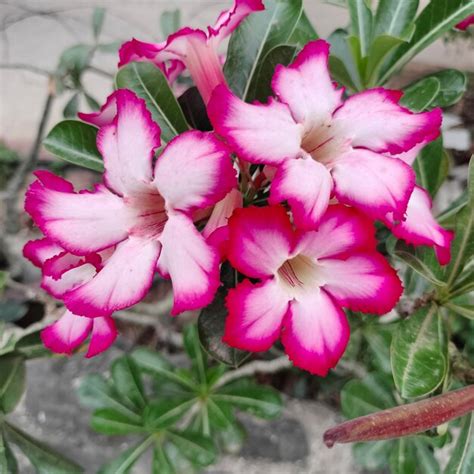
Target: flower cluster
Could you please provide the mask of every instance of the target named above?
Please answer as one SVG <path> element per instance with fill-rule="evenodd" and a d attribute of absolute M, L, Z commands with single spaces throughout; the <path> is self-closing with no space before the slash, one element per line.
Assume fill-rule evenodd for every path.
<path fill-rule="evenodd" d="M 129 90 L 116 90 L 98 113 L 78 115 L 81 119 L 98 127 L 97 146 L 104 160 L 103 180 L 91 191 L 75 191 L 70 182 L 41 170 L 27 192 L 25 208 L 46 238 L 27 243 L 24 254 L 43 271 L 42 287 L 65 303 L 65 316 L 42 332 L 44 342 L 52 351 L 69 354 L 91 334 L 88 357 L 109 348 L 116 336 L 112 313 L 138 303 L 146 294 L 156 273 L 172 281 L 174 296 L 173 314 L 205 307 L 212 301 L 220 284 L 219 271 L 221 263 L 227 259 L 237 272 L 239 282 L 227 293 L 227 315 L 224 342 L 241 350 L 266 351 L 279 337 L 293 364 L 318 375 L 325 375 L 341 358 L 349 338 L 349 326 L 343 309 L 383 315 L 394 308 L 403 290 L 398 275 L 376 248 L 374 221 L 380 221 L 409 244 L 433 246 L 441 264 L 449 262 L 452 234 L 439 226 L 433 217 L 428 192 L 415 184 L 415 175 L 411 166 L 421 148 L 440 134 L 441 110 L 415 114 L 400 105 L 401 92 L 378 88 L 347 96 L 331 79 L 328 68 L 329 45 L 323 39 L 307 43 L 290 66 L 277 66 L 271 85 L 275 96 L 266 103 L 246 103 L 234 95 L 225 82 L 217 46 L 250 13 L 264 8 L 260 0 L 236 0 L 232 9 L 222 13 L 208 32 L 183 28 L 159 45 L 133 40 L 121 46 L 120 66 L 130 61 L 150 61 L 163 71 L 171 83 L 186 67 L 205 101 L 214 132 L 190 131 L 180 134 L 160 150 L 160 130 L 142 100 Z"/>

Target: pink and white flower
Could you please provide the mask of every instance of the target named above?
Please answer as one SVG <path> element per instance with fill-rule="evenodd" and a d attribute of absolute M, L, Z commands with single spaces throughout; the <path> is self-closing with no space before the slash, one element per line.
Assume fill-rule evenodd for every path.
<path fill-rule="evenodd" d="M 37 172 L 38 180 L 31 185 L 26 195 L 25 208 L 45 235 L 54 242 L 72 254 L 82 256 L 107 251 L 108 255 L 101 267 L 91 279 L 63 294 L 62 298 L 66 306 L 72 313 L 87 317 L 109 316 L 115 311 L 135 304 L 144 297 L 151 285 L 156 270 L 172 280 L 174 293 L 173 314 L 202 307 L 210 303 L 219 284 L 219 256 L 194 226 L 192 215 L 198 209 L 209 207 L 223 198 L 236 184 L 235 172 L 226 146 L 211 133 L 192 131 L 186 132 L 175 138 L 168 144 L 153 166 L 155 152 L 160 146 L 160 129 L 153 120 L 143 101 L 126 89 L 115 92 L 116 115 L 112 122 L 100 127 L 97 138 L 98 148 L 104 159 L 104 183 L 96 185 L 93 191 L 75 192 L 71 183 L 48 172 Z"/>
<path fill-rule="evenodd" d="M 429 141 L 438 137 L 442 113 L 438 108 L 429 112 L 415 114 L 399 105 L 401 92 L 379 88 L 364 91 L 342 101 L 343 89 L 338 89 L 331 79 L 328 68 L 329 45 L 321 39 L 307 44 L 290 67 L 277 66 L 271 85 L 278 99 L 272 99 L 266 104 L 249 104 L 237 99 L 225 85 L 217 86 L 208 107 L 208 113 L 216 132 L 223 136 L 240 157 L 252 163 L 269 165 L 277 168 L 270 190 L 270 203 L 289 202 L 297 227 L 308 230 L 316 228 L 333 196 L 341 203 L 359 208 L 374 218 L 382 218 L 390 211 L 398 220 L 402 220 L 416 181 L 413 169 L 401 160 L 386 155 L 406 152 L 422 141 Z"/>
<path fill-rule="evenodd" d="M 329 369 L 335 366 L 345 350 L 349 337 L 349 326 L 342 308 L 383 315 L 393 308 L 402 293 L 402 285 L 396 273 L 375 249 L 374 227 L 370 220 L 354 209 L 341 205 L 330 206 L 321 218 L 317 231 L 295 231 L 284 208 L 277 205 L 268 207 L 237 209 L 229 220 L 230 240 L 228 258 L 233 266 L 248 277 L 261 280 L 255 284 L 246 279 L 229 292 L 226 302 L 229 313 L 226 322 L 224 341 L 233 347 L 253 351 L 266 351 L 280 337 L 286 352 L 295 365 L 318 375 L 325 376 Z"/>
<path fill-rule="evenodd" d="M 25 246 L 23 252 L 25 257 L 42 270 L 42 287 L 59 298 L 68 291 L 88 281 L 97 273 L 102 261 L 102 256 L 98 254 L 92 254 L 82 257 L 74 255 L 66 251 L 60 246 L 47 238 L 29 241 Z M 110 316 L 90 318 L 76 315 L 66 310 L 60 318 L 41 332 L 41 337 L 46 347 L 56 353 L 71 355 L 73 351 L 82 345 L 89 335 L 91 336 L 88 350 L 86 354 L 87 358 L 100 354 L 111 346 L 117 337 L 117 332 L 114 321 Z"/>
<path fill-rule="evenodd" d="M 120 58 L 119 67 L 133 61 L 149 61 L 161 68 L 170 79 L 176 78 L 176 71 L 180 72 L 186 67 L 206 104 L 209 100 L 212 92 L 217 85 L 226 83 L 218 50 L 220 43 L 234 31 L 243 19 L 253 12 L 264 10 L 262 0 L 235 0 L 232 8 L 221 13 L 213 26 L 208 26 L 207 32 L 199 29 L 183 28 L 168 37 L 167 41 L 157 44 L 140 42 L 134 39 L 123 44 L 119 52 Z"/>
<path fill-rule="evenodd" d="M 474 24 L 474 15 L 471 15 L 469 16 L 457 24 L 455 26 L 456 29 L 463 31 L 467 30 L 468 27 Z"/>

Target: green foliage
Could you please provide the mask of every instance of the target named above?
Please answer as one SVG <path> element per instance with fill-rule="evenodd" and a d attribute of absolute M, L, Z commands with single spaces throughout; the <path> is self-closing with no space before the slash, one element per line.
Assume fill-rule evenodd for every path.
<path fill-rule="evenodd" d="M 474 415 L 472 412 L 465 417 L 460 434 L 451 457 L 444 471 L 444 474 L 465 474 L 472 473 L 474 469 Z"/>
<path fill-rule="evenodd" d="M 85 377 L 78 391 L 79 398 L 83 404 L 94 409 L 91 424 L 94 430 L 107 435 L 137 434 L 142 436 L 140 442 L 125 451 L 102 468 L 100 472 L 109 473 L 126 472 L 149 449 L 153 449 L 153 468 L 156 473 L 168 472 L 175 473 L 195 471 L 214 462 L 219 448 L 234 451 L 239 448 L 243 440 L 243 430 L 235 415 L 236 410 L 247 411 L 261 418 L 270 419 L 280 415 L 282 402 L 277 392 L 270 388 L 257 385 L 250 381 L 242 379 L 234 380 L 223 378 L 227 372 L 224 365 L 211 365 L 199 342 L 198 331 L 194 324 L 185 329 L 183 339 L 185 349 L 191 363 L 190 369 L 177 368 L 158 353 L 145 348 L 138 348 L 128 356 L 122 356 L 113 362 L 109 380 L 96 373 Z"/>

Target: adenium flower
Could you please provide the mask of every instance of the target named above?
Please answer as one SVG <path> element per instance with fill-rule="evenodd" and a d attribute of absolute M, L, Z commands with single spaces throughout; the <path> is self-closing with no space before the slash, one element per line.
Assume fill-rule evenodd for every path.
<path fill-rule="evenodd" d="M 42 287 L 59 299 L 68 291 L 91 280 L 101 266 L 102 256 L 98 254 L 92 254 L 82 257 L 74 255 L 66 251 L 60 246 L 47 238 L 29 241 L 23 249 L 24 256 L 42 270 Z M 70 355 L 76 349 L 90 336 L 89 348 L 86 354 L 87 359 L 99 354 L 111 347 L 117 336 L 117 332 L 114 321 L 110 316 L 90 318 L 76 315 L 66 310 L 58 320 L 44 329 L 41 333 L 42 341 L 47 348 L 56 353 Z"/>
<path fill-rule="evenodd" d="M 474 15 L 471 15 L 469 16 L 457 24 L 455 26 L 456 29 L 460 30 L 465 31 L 469 26 L 474 24 Z"/>
<path fill-rule="evenodd" d="M 278 100 L 272 99 L 266 104 L 248 104 L 233 95 L 225 85 L 216 86 L 208 107 L 208 114 L 216 132 L 224 138 L 241 158 L 250 162 L 277 167 L 271 187 L 269 200 L 272 205 L 286 200 L 291 207 L 296 227 L 308 230 L 315 228 L 324 214 L 331 198 L 335 197 L 341 203 L 356 207 L 372 217 L 381 219 L 391 212 L 396 220 L 402 220 L 415 184 L 415 176 L 411 167 L 399 159 L 388 156 L 408 151 L 418 143 L 435 139 L 439 134 L 441 119 L 441 109 L 415 114 L 399 105 L 402 92 L 378 88 L 365 91 L 342 100 L 343 91 L 332 82 L 328 68 L 329 45 L 322 39 L 307 44 L 289 67 L 278 65 L 271 84 Z"/>
<path fill-rule="evenodd" d="M 120 90 L 115 93 L 116 115 L 112 122 L 100 128 L 97 137 L 97 146 L 104 160 L 105 171 L 102 184 L 96 185 L 93 191 L 75 192 L 71 183 L 48 173 L 37 174 L 38 178 L 27 191 L 25 208 L 38 226 L 47 237 L 75 256 L 87 255 L 107 250 L 109 254 L 96 274 L 88 281 L 66 292 L 62 297 L 67 308 L 74 314 L 91 317 L 108 316 L 115 311 L 135 304 L 144 297 L 151 285 L 156 270 L 172 280 L 174 295 L 173 314 L 202 307 L 210 303 L 219 284 L 219 256 L 194 226 L 192 215 L 197 209 L 209 207 L 223 198 L 236 184 L 235 172 L 226 146 L 211 134 L 195 131 L 186 132 L 170 141 L 152 167 L 155 152 L 160 146 L 160 128 L 152 120 L 143 100 L 128 90 Z"/>
<path fill-rule="evenodd" d="M 228 224 L 230 237 L 228 259 L 237 270 L 250 278 L 260 280 L 257 284 L 245 280 L 229 291 L 226 302 L 228 313 L 223 341 L 234 347 L 251 351 L 266 351 L 280 337 L 287 354 L 296 366 L 322 376 L 335 366 L 345 350 L 349 337 L 349 326 L 342 307 L 367 313 L 384 314 L 392 309 L 402 293 L 402 285 L 396 273 L 375 249 L 374 227 L 370 220 L 354 209 L 339 204 L 330 206 L 322 217 L 317 231 L 294 230 L 285 209 L 279 205 L 261 208 L 255 207 L 236 209 Z"/>
<path fill-rule="evenodd" d="M 217 85 L 226 83 L 218 50 L 220 43 L 234 31 L 243 19 L 253 12 L 264 10 L 262 0 L 235 0 L 232 8 L 221 13 L 213 26 L 208 26 L 207 31 L 186 27 L 181 29 L 168 37 L 167 41 L 157 44 L 140 42 L 135 39 L 123 44 L 119 52 L 120 59 L 119 63 L 120 67 L 132 61 L 150 61 L 164 71 L 170 79 L 174 78 L 180 64 L 187 68 L 205 103 L 209 101 L 212 91 Z"/>

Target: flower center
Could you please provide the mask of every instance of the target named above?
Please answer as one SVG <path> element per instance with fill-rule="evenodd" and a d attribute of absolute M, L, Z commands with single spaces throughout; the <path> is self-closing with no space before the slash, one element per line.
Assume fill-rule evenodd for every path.
<path fill-rule="evenodd" d="M 290 259 L 286 260 L 278 270 L 279 281 L 285 290 L 293 298 L 302 293 L 315 290 L 324 284 L 324 277 L 322 267 L 318 264 L 316 260 L 300 254 Z"/>
<path fill-rule="evenodd" d="M 165 208 L 165 202 L 162 196 L 158 193 L 149 191 L 151 192 L 143 192 L 126 198 L 126 202 L 133 218 L 134 223 L 133 227 L 129 230 L 130 234 L 142 237 L 159 237 L 163 230 L 165 224 L 168 218 Z"/>
<path fill-rule="evenodd" d="M 336 157 L 344 152 L 348 145 L 348 141 L 338 133 L 334 125 L 329 121 L 315 125 L 305 131 L 302 140 L 302 149 L 307 153 L 315 160 L 328 166 Z"/>

